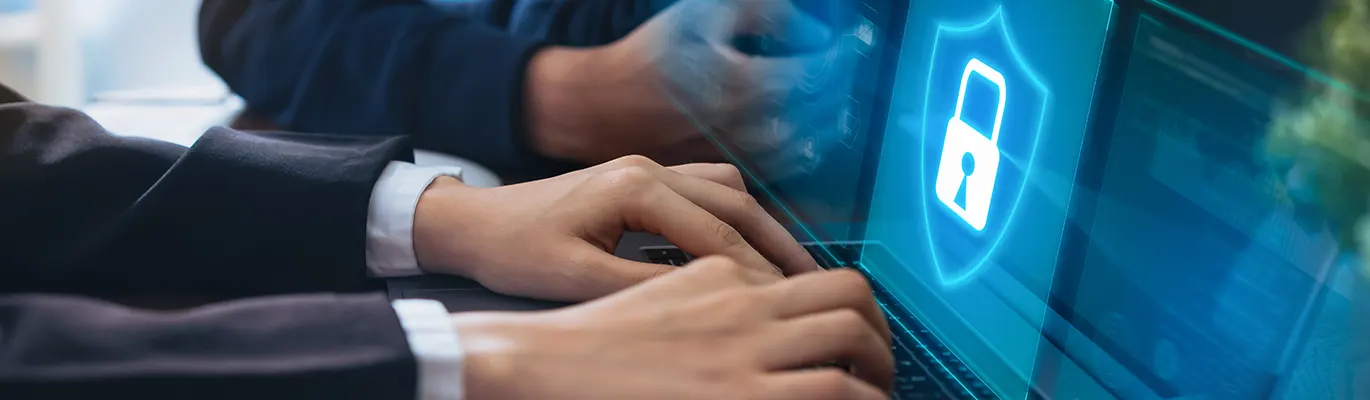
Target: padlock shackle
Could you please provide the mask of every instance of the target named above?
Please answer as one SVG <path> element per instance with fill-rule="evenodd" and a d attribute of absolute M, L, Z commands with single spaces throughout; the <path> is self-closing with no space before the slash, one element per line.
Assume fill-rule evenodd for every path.
<path fill-rule="evenodd" d="M 953 119 L 961 119 L 963 105 L 970 77 L 973 73 L 981 75 L 996 85 L 998 89 L 998 104 L 990 138 L 991 143 L 996 143 L 1000 130 L 1007 97 L 1005 80 L 1002 74 L 985 64 L 977 58 L 972 58 L 966 66 L 962 76 L 955 109 Z"/>

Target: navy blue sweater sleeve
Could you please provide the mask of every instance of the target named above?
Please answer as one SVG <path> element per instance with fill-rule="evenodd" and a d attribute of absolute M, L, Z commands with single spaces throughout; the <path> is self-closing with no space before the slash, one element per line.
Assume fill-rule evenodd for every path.
<path fill-rule="evenodd" d="M 647 17 L 628 12 L 612 12 L 599 19 L 588 16 L 640 0 L 572 0 L 551 12 L 523 19 L 523 24 L 556 25 L 559 32 L 583 32 L 577 35 L 517 34 L 509 31 L 515 0 L 477 0 L 453 7 L 439 7 L 424 1 L 364 0 L 226 0 L 205 2 L 201 15 L 201 41 L 204 60 L 233 90 L 245 99 L 252 111 L 289 130 L 364 135 L 411 134 L 417 146 L 467 158 L 511 176 L 536 176 L 558 173 L 575 167 L 538 156 L 527 146 L 524 122 L 525 75 L 529 59 L 550 40 L 584 43 L 611 41 L 618 33 L 612 20 L 639 20 Z"/>

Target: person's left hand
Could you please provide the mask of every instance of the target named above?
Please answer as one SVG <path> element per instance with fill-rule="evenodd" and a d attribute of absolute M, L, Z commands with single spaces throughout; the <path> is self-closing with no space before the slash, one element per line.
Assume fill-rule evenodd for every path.
<path fill-rule="evenodd" d="M 820 270 L 811 256 L 747 193 L 738 169 L 728 164 L 691 164 L 666 168 L 642 156 L 629 156 L 590 168 L 539 181 L 494 188 L 468 187 L 455 180 L 439 180 L 422 194 L 415 216 L 414 240 L 420 266 L 426 272 L 466 276 L 497 292 L 551 300 L 582 301 L 606 295 L 669 271 L 675 267 L 642 263 L 618 258 L 612 253 L 625 231 L 644 231 L 664 236 L 671 243 L 696 256 L 724 255 L 762 269 L 763 274 L 788 275 Z"/>

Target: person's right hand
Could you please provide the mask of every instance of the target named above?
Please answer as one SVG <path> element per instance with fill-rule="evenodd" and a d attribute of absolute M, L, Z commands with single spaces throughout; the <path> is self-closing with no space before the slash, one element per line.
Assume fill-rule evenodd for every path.
<path fill-rule="evenodd" d="M 452 317 L 464 352 L 463 381 L 467 399 L 484 399 L 837 400 L 871 400 L 887 398 L 894 371 L 890 332 L 863 276 L 852 270 L 836 270 L 783 279 L 720 257 L 703 258 L 662 277 L 599 300 L 564 309 L 533 313 L 482 313 L 456 314 Z M 811 368 L 835 363 L 848 366 L 848 372 L 834 367 Z"/>
<path fill-rule="evenodd" d="M 613 251 L 626 231 L 644 231 L 660 235 L 692 255 L 726 255 L 778 277 L 819 270 L 816 261 L 747 193 L 738 169 L 728 164 L 689 164 L 667 168 L 641 156 L 631 156 L 545 180 L 492 188 L 469 187 L 454 180 L 436 182 L 423 193 L 416 209 L 414 232 L 415 250 L 421 269 L 429 273 L 444 273 L 468 277 L 497 292 L 551 300 L 582 301 L 606 295 L 676 268 L 616 258 Z"/>
<path fill-rule="evenodd" d="M 545 155 L 592 164 L 627 154 L 642 154 L 666 164 L 722 160 L 715 146 L 721 143 L 746 152 L 754 162 L 800 168 L 816 159 L 821 137 L 838 129 L 849 92 L 857 54 L 847 27 L 838 31 L 798 8 L 789 0 L 679 0 L 620 40 L 606 46 L 584 49 L 549 48 L 534 58 L 529 67 L 530 138 L 534 148 Z M 753 37 L 789 49 L 779 54 L 758 53 L 739 47 L 738 41 Z M 844 8 L 834 5 L 835 14 Z"/>

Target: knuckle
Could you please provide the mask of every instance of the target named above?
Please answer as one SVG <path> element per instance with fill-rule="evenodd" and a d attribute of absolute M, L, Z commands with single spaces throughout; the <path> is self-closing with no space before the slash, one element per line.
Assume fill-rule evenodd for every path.
<path fill-rule="evenodd" d="M 640 168 L 651 168 L 660 166 L 656 162 L 645 156 L 639 155 L 626 155 L 610 161 L 610 164 L 618 168 L 631 168 L 635 167 Z"/>
<path fill-rule="evenodd" d="M 649 189 L 656 183 L 651 173 L 644 168 L 634 167 L 629 167 L 606 172 L 600 176 L 603 184 L 610 188 L 624 192 L 640 194 Z"/>
<path fill-rule="evenodd" d="M 813 386 L 819 393 L 819 398 L 848 398 L 851 391 L 851 383 L 850 378 L 846 373 L 833 369 L 829 369 L 816 373 L 812 378 L 814 381 Z"/>
<path fill-rule="evenodd" d="M 714 230 L 716 236 L 728 249 L 735 249 L 747 247 L 748 245 L 740 232 L 725 222 L 720 221 L 717 222 Z"/>
<path fill-rule="evenodd" d="M 741 269 L 740 264 L 731 258 L 723 255 L 711 255 L 699 258 L 694 261 L 695 268 L 703 273 L 712 275 L 729 274 L 733 274 L 737 270 Z"/>
<path fill-rule="evenodd" d="M 739 187 L 743 187 L 744 183 L 740 169 L 736 165 L 729 163 L 720 163 L 718 164 L 714 164 L 719 171 L 718 173 L 721 179 L 724 179 L 730 186 Z"/>
<path fill-rule="evenodd" d="M 864 275 L 853 269 L 844 269 L 835 270 L 829 273 L 833 274 L 830 280 L 834 285 L 838 285 L 842 290 L 849 290 L 853 292 L 863 293 L 870 293 L 872 289 Z"/>
<path fill-rule="evenodd" d="M 857 339 L 865 335 L 868 325 L 864 316 L 852 309 L 843 309 L 836 312 L 832 318 L 844 340 Z"/>
<path fill-rule="evenodd" d="M 762 208 L 758 200 L 754 196 L 747 192 L 738 190 L 740 191 L 735 191 L 736 200 L 734 201 L 737 205 L 738 209 L 751 213 L 757 216 L 762 214 L 755 214 L 762 212 Z"/>

